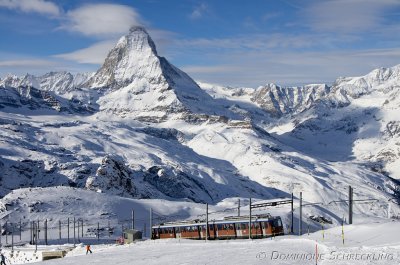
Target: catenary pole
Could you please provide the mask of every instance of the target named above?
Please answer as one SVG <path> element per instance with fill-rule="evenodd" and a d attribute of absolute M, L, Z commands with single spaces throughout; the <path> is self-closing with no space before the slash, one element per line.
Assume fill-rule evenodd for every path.
<path fill-rule="evenodd" d="M 151 240 L 152 238 L 152 208 L 150 208 L 150 223 L 149 228 L 150 234 L 149 235 Z"/>
<path fill-rule="evenodd" d="M 291 197 L 291 229 L 290 227 L 291 231 L 290 231 L 292 235 L 294 232 L 294 196 L 292 192 Z"/>
<path fill-rule="evenodd" d="M 205 239 L 207 242 L 209 234 L 209 230 L 208 215 L 208 202 L 206 205 L 206 235 Z"/>
<path fill-rule="evenodd" d="M 299 234 L 301 237 L 302 233 L 302 192 L 300 192 L 300 201 L 299 216 Z"/>
<path fill-rule="evenodd" d="M 131 217 L 132 221 L 131 219 L 132 225 L 131 223 L 132 229 L 133 231 L 134 227 L 134 210 L 132 209 Z"/>
<path fill-rule="evenodd" d="M 249 239 L 252 239 L 252 227 L 251 229 L 252 221 L 251 223 L 252 215 L 252 211 L 251 207 L 252 205 L 252 201 L 250 197 L 249 200 Z"/>

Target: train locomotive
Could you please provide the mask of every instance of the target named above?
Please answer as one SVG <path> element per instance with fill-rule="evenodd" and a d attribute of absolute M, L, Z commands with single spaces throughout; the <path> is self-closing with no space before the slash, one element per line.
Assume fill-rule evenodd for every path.
<path fill-rule="evenodd" d="M 152 226 L 152 239 L 166 239 L 171 238 L 194 239 L 202 240 L 206 239 L 206 222 L 203 220 L 197 220 L 195 221 L 180 222 L 170 223 L 166 223 Z M 225 239 L 232 239 L 249 238 L 249 217 L 243 216 L 241 217 L 226 217 L 222 220 L 212 220 L 208 222 L 208 239 L 212 240 Z M 278 216 L 262 215 L 264 216 L 253 216 L 251 223 L 251 238 L 267 238 L 267 237 L 283 235 L 284 233 L 283 225 L 280 217 Z"/>

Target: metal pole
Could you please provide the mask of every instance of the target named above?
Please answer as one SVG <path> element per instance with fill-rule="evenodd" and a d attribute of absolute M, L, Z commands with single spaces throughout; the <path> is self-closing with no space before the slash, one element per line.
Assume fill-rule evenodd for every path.
<path fill-rule="evenodd" d="M 69 227 L 69 217 L 67 220 L 67 243 L 69 243 L 70 234 Z"/>
<path fill-rule="evenodd" d="M 299 217 L 299 236 L 303 235 L 302 234 L 302 192 L 300 192 L 300 206 L 299 210 L 300 208 Z"/>
<path fill-rule="evenodd" d="M 38 219 L 37 224 L 37 240 L 39 240 L 40 232 L 40 222 Z"/>
<path fill-rule="evenodd" d="M 76 241 L 76 221 L 74 216 L 73 223 L 73 233 L 74 241 L 73 239 L 74 245 L 75 247 Z"/>
<path fill-rule="evenodd" d="M 5 224 L 5 228 L 6 234 L 5 232 L 6 236 L 6 246 L 8 243 L 8 221 L 7 220 Z"/>
<path fill-rule="evenodd" d="M 111 233 L 110 220 L 108 220 L 108 230 L 109 228 L 108 232 L 110 238 L 111 237 Z"/>
<path fill-rule="evenodd" d="M 98 221 L 97 232 L 97 238 L 99 242 L 99 228 L 100 230 L 99 226 L 99 222 Z"/>
<path fill-rule="evenodd" d="M 152 239 L 152 208 L 150 208 L 150 224 L 149 229 L 150 233 L 149 236 L 150 234 L 150 239 Z"/>
<path fill-rule="evenodd" d="M 37 229 L 35 231 L 36 235 L 35 244 L 35 253 L 37 251 L 38 239 L 38 233 L 39 233 L 38 229 L 39 231 L 38 227 L 34 221 L 33 225 L 34 223 L 34 229 Z"/>
<path fill-rule="evenodd" d="M 132 221 L 131 227 L 132 225 L 132 229 L 134 229 L 134 210 L 132 210 L 132 215 L 131 213 L 132 217 L 130 218 L 132 218 L 131 223 Z"/>
<path fill-rule="evenodd" d="M 205 240 L 207 241 L 208 240 L 209 232 L 208 216 L 208 202 L 206 205 L 206 236 Z"/>
<path fill-rule="evenodd" d="M 353 206 L 353 190 L 351 186 L 349 184 L 349 224 L 352 224 Z"/>
<path fill-rule="evenodd" d="M 252 205 L 251 198 L 249 198 L 249 239 L 252 239 L 251 230 L 251 225 L 252 225 L 251 221 L 252 217 L 251 206 Z"/>
<path fill-rule="evenodd" d="M 291 197 L 291 231 L 290 231 L 292 235 L 294 232 L 294 223 L 293 225 L 294 221 L 294 206 L 293 202 L 294 200 L 294 196 L 292 192 Z"/>
<path fill-rule="evenodd" d="M 146 221 L 144 224 L 143 235 L 144 238 L 146 235 Z"/>
<path fill-rule="evenodd" d="M 47 231 L 48 227 L 48 222 L 46 218 L 45 223 L 45 243 L 47 246 L 48 242 L 48 229 Z"/>
<path fill-rule="evenodd" d="M 78 218 L 77 223 L 77 239 L 79 243 L 80 241 L 80 222 Z"/>
<path fill-rule="evenodd" d="M 22 239 L 22 222 L 20 218 L 19 229 L 20 227 L 19 231 L 20 229 L 20 242 Z"/>
<path fill-rule="evenodd" d="M 31 235 L 30 234 L 31 240 L 31 245 L 34 245 L 34 230 L 33 223 L 34 222 L 30 221 L 30 225 Z"/>
<path fill-rule="evenodd" d="M 81 236 L 83 239 L 83 230 L 84 222 L 82 218 L 81 222 L 81 226 L 82 224 L 81 229 Z"/>
<path fill-rule="evenodd" d="M 61 220 L 59 220 L 59 240 L 61 240 Z"/>
<path fill-rule="evenodd" d="M 32 223 L 30 220 L 29 224 L 30 232 L 30 243 L 32 246 L 33 242 L 32 229 Z"/>
<path fill-rule="evenodd" d="M 240 199 L 238 199 L 238 216 L 240 216 Z"/>
<path fill-rule="evenodd" d="M 14 250 L 14 224 L 11 223 L 12 231 L 12 239 L 11 237 L 12 243 L 11 242 L 12 245 L 12 254 Z"/>

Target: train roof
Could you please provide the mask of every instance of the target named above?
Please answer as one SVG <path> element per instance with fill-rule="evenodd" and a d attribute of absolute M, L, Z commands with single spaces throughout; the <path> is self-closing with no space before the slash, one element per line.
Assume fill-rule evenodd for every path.
<path fill-rule="evenodd" d="M 206 225 L 206 220 L 201 220 L 203 221 L 194 221 L 180 222 L 168 223 L 164 223 L 157 225 L 153 225 L 152 228 L 165 228 L 178 227 L 199 226 Z M 209 220 L 208 223 L 211 224 L 222 224 L 243 223 L 248 223 L 249 221 L 249 217 L 245 218 L 245 216 L 242 217 L 244 218 L 239 219 L 235 218 L 237 219 L 216 220 Z M 259 218 L 256 217 L 252 218 L 252 222 L 257 222 L 268 221 L 277 219 L 281 219 L 280 218 L 279 216 L 271 216 L 267 217 L 263 217 Z"/>

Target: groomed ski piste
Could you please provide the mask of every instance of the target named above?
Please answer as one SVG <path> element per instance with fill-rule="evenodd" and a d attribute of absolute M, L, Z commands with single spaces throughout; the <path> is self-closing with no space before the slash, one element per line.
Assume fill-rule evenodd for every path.
<path fill-rule="evenodd" d="M 286 235 L 262 239 L 210 240 L 167 239 L 153 240 L 148 239 L 149 209 L 153 209 L 153 225 L 162 222 L 159 217 L 191 220 L 203 218 L 206 210 L 204 204 L 191 202 L 171 201 L 160 199 L 133 199 L 67 187 L 53 187 L 49 188 L 32 188 L 15 190 L 1 200 L 8 205 L 13 204 L 13 210 L 3 212 L 15 220 L 42 220 L 47 219 L 50 227 L 68 218 L 85 216 L 84 237 L 78 237 L 82 230 L 77 231 L 74 240 L 71 223 L 69 244 L 65 241 L 67 232 L 64 225 L 62 231 L 62 241 L 59 240 L 58 229 L 48 229 L 48 245 L 44 245 L 42 229 L 38 246 L 29 244 L 29 229 L 23 229 L 22 240 L 18 245 L 19 234 L 14 236 L 15 244 L 12 257 L 11 236 L 8 234 L 8 245 L 5 244 L 5 235 L 1 237 L 3 245 L 2 250 L 10 264 L 38 263 L 38 264 L 213 264 L 400 264 L 400 238 L 398 234 L 400 223 L 398 219 L 381 216 L 373 217 L 361 212 L 356 212 L 353 217 L 353 225 L 348 225 L 346 220 L 343 226 L 334 218 L 334 214 L 325 209 L 316 207 L 303 207 L 303 235 L 299 236 L 299 200 L 294 200 L 294 234 L 289 234 L 290 220 L 290 205 L 281 205 L 267 209 L 253 210 L 253 214 L 269 213 L 282 218 Z M 215 205 L 209 205 L 209 220 L 217 220 L 229 215 L 237 214 L 237 200 L 241 199 L 240 213 L 244 216 L 248 214 L 248 201 L 244 198 L 229 198 Z M 120 245 L 115 242 L 123 230 L 117 222 L 121 218 L 129 221 L 130 209 L 135 209 L 135 228 L 142 231 L 146 229 L 143 239 L 130 244 Z M 115 227 L 114 235 L 102 234 L 99 239 L 86 233 L 100 221 L 102 227 L 107 220 Z M 59 252 L 64 250 L 66 254 L 64 258 L 42 261 L 44 252 Z M 331 217 L 332 224 L 322 224 L 309 219 L 311 215 Z M 32 198 L 38 201 L 46 199 L 46 203 L 36 204 L 35 211 L 28 212 L 29 207 L 19 207 L 34 202 Z M 86 244 L 91 244 L 93 253 L 86 255 Z M 340 210 L 346 219 L 346 211 Z M 304 200 L 303 204 L 310 203 Z"/>
<path fill-rule="evenodd" d="M 154 240 L 145 240 L 125 245 L 107 244 L 92 245 L 93 254 L 86 255 L 84 243 L 73 245 L 61 245 L 39 246 L 37 251 L 52 251 L 72 249 L 63 259 L 44 261 L 43 264 L 142 264 L 150 265 L 155 264 L 396 264 L 400 263 L 400 239 L 397 234 L 400 229 L 400 222 L 382 220 L 371 224 L 359 224 L 344 226 L 345 235 L 344 246 L 342 239 L 342 227 L 337 227 L 300 236 L 289 235 L 266 239 L 254 239 L 203 241 L 176 239 Z M 34 257 L 34 247 L 24 246 L 15 248 L 14 253 L 18 253 L 19 257 Z M 11 258 L 12 264 L 23 264 L 24 262 L 14 262 Z M 8 256 L 10 250 L 4 250 Z"/>

